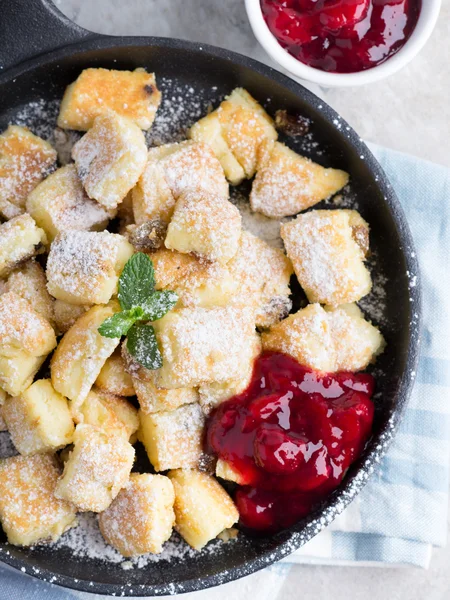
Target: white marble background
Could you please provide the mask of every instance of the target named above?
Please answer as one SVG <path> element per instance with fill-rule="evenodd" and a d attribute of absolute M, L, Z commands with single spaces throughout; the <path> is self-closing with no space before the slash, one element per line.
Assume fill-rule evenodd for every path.
<path fill-rule="evenodd" d="M 408 66 L 399 73 L 381 82 L 359 88 L 323 90 L 323 96 L 356 130 L 364 139 L 407 152 L 450 167 L 450 0 L 443 0 L 443 7 L 437 29 L 420 55 Z M 83 27 L 100 33 L 120 35 L 154 35 L 183 38 L 229 48 L 273 65 L 254 37 L 248 24 L 243 0 L 53 0 L 63 12 Z M 288 600 L 450 600 L 450 548 L 435 550 L 429 570 L 383 568 L 294 566 L 285 581 L 276 587 L 280 590 L 277 597 Z M 244 581 L 228 584 L 217 590 L 201 592 L 194 597 L 206 600 L 242 597 L 258 592 L 258 573 Z"/>

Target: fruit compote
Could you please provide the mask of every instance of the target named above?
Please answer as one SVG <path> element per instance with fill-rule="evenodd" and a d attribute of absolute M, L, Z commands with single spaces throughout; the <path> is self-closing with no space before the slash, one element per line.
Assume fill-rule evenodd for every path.
<path fill-rule="evenodd" d="M 207 427 L 207 449 L 228 462 L 239 475 L 243 483 L 237 489 L 235 497 L 242 526 L 261 531 L 274 531 L 290 525 L 307 514 L 341 482 L 349 466 L 360 454 L 371 432 L 374 410 L 371 397 L 375 383 L 371 375 L 350 373 L 322 374 L 302 366 L 288 355 L 266 351 L 256 360 L 251 382 L 246 391 L 219 405 L 211 415 Z"/>
<path fill-rule="evenodd" d="M 411 35 L 419 16 L 421 0 L 260 0 L 264 16 L 270 30 L 284 48 L 297 59 L 312 67 L 330 72 L 346 73 L 362 71 L 380 64 L 398 51 Z"/>

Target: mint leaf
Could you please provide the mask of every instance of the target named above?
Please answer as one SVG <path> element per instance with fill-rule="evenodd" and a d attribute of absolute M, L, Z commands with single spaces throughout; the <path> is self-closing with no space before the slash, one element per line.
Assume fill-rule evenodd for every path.
<path fill-rule="evenodd" d="M 126 335 L 131 326 L 133 325 L 137 318 L 132 313 L 132 311 L 124 311 L 115 314 L 105 320 L 98 329 L 99 332 L 102 336 L 110 338 L 119 338 L 123 335 Z"/>
<path fill-rule="evenodd" d="M 177 294 L 171 291 L 156 291 L 153 263 L 145 253 L 136 253 L 127 262 L 119 278 L 119 291 L 118 296 L 122 311 L 105 320 L 98 329 L 101 335 L 111 338 L 118 338 L 128 334 L 127 345 L 128 350 L 138 363 L 151 370 L 161 368 L 163 360 L 158 347 L 155 331 L 151 325 L 142 323 L 142 321 L 154 321 L 161 318 L 174 307 L 178 300 Z"/>
<path fill-rule="evenodd" d="M 135 253 L 127 262 L 119 278 L 119 290 L 118 297 L 122 310 L 128 310 L 137 307 L 143 306 L 153 292 L 154 294 L 155 282 L 155 278 L 153 264 L 149 257 L 143 253 Z"/>
<path fill-rule="evenodd" d="M 146 320 L 155 321 L 161 318 L 175 306 L 178 300 L 178 296 L 175 292 L 169 291 L 155 291 L 142 306 L 144 313 L 143 319 Z"/>
<path fill-rule="evenodd" d="M 128 333 L 127 348 L 130 353 L 136 360 L 140 364 L 148 369 L 153 370 L 158 369 L 162 367 L 163 361 L 157 342 L 155 331 L 151 325 L 138 324 L 134 324 L 130 329 Z"/>

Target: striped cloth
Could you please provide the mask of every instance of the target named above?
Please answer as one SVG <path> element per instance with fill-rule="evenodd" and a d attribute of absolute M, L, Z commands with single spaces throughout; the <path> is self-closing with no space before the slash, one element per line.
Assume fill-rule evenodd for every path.
<path fill-rule="evenodd" d="M 423 337 L 417 379 L 406 414 L 390 450 L 377 471 L 357 499 L 323 532 L 286 560 L 290 562 L 328 564 L 380 564 L 428 566 L 433 546 L 442 546 L 446 543 L 450 449 L 450 313 L 448 307 L 450 292 L 450 278 L 447 273 L 450 262 L 450 172 L 443 167 L 422 161 L 410 156 L 375 146 L 371 146 L 392 184 L 406 213 L 415 242 L 422 274 L 423 292 Z"/>
<path fill-rule="evenodd" d="M 378 470 L 359 496 L 331 526 L 282 563 L 245 579 L 213 590 L 182 596 L 187 600 L 217 600 L 231 597 L 243 600 L 251 595 L 262 600 L 281 598 L 292 563 L 375 565 L 403 565 L 428 566 L 433 546 L 443 546 L 446 541 L 450 448 L 450 319 L 447 302 L 450 292 L 447 270 L 450 263 L 450 170 L 403 154 L 377 147 L 371 147 L 385 170 L 406 212 L 416 245 L 421 266 L 424 297 L 424 325 L 422 351 L 416 383 L 408 409 L 393 445 Z M 65 590 L 30 578 L 7 568 L 0 568 L 0 598 L 10 600 L 93 600 L 101 597 Z"/>

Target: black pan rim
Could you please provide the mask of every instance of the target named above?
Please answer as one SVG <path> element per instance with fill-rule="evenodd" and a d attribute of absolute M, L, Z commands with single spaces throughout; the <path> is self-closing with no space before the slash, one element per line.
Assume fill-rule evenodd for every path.
<path fill-rule="evenodd" d="M 107 595 L 136 596 L 159 596 L 179 594 L 210 588 L 251 574 L 282 559 L 313 537 L 348 505 L 355 495 L 359 493 L 387 450 L 401 421 L 413 386 L 418 363 L 422 314 L 421 310 L 422 300 L 419 266 L 412 237 L 403 210 L 385 173 L 369 149 L 354 130 L 328 105 L 300 84 L 267 65 L 235 52 L 205 44 L 170 38 L 148 37 L 118 37 L 93 35 L 85 40 L 33 58 L 0 74 L 0 84 L 5 83 L 36 67 L 87 51 L 118 47 L 160 47 L 205 54 L 214 58 L 221 58 L 250 69 L 278 83 L 297 95 L 301 92 L 302 97 L 314 110 L 319 110 L 330 126 L 336 128 L 333 122 L 337 119 L 345 126 L 347 140 L 363 157 L 376 180 L 392 219 L 396 226 L 401 240 L 406 271 L 417 276 L 417 284 L 410 289 L 409 314 L 415 316 L 414 320 L 410 320 L 408 352 L 405 368 L 398 386 L 397 401 L 401 398 L 389 422 L 373 440 L 365 453 L 365 459 L 357 471 L 349 478 L 326 506 L 298 524 L 289 529 L 289 539 L 242 565 L 210 576 L 157 586 L 153 584 L 126 586 L 82 580 L 40 569 L 36 572 L 23 561 L 14 557 L 6 550 L 0 551 L 0 561 L 35 578 L 74 590 Z"/>

